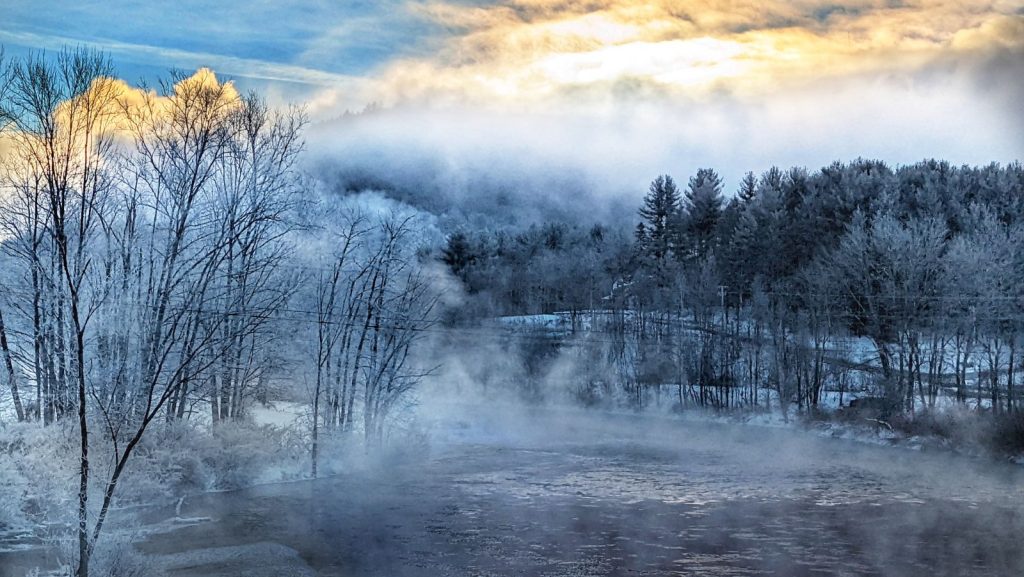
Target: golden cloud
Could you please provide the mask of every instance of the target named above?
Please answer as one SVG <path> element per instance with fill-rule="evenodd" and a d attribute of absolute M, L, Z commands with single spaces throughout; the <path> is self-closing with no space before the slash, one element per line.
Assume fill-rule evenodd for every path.
<path fill-rule="evenodd" d="M 241 99 L 231 80 L 222 84 L 210 68 L 200 68 L 194 73 L 175 82 L 165 94 L 158 94 L 155 90 L 135 87 L 118 78 L 102 77 L 94 79 L 87 90 L 73 98 L 59 104 L 55 113 L 56 125 L 65 130 L 77 131 L 83 123 L 86 116 L 93 118 L 92 129 L 96 135 L 117 135 L 128 130 L 131 125 L 130 118 L 142 115 L 167 119 L 173 112 L 176 102 L 197 91 L 206 91 L 217 96 L 222 102 L 225 113 Z"/>
<path fill-rule="evenodd" d="M 435 55 L 394 61 L 379 76 L 381 100 L 473 101 L 478 103 L 539 102 L 564 94 L 614 94 L 610 87 L 644 87 L 657 93 L 700 98 L 724 89 L 737 94 L 756 94 L 788 82 L 877 71 L 910 70 L 938 57 L 968 51 L 1021 47 L 1024 37 L 1024 0 L 995 0 L 966 3 L 955 0 L 910 0 L 895 3 L 888 0 L 717 0 L 640 2 L 625 0 L 515 0 L 494 6 L 467 6 L 438 0 L 413 9 L 454 33 Z"/>
<path fill-rule="evenodd" d="M 181 78 L 163 94 L 147 89 L 134 87 L 119 79 L 107 77 L 95 78 L 85 91 L 58 104 L 52 114 L 53 137 L 70 159 L 90 151 L 95 154 L 95 143 L 107 138 L 124 143 L 130 142 L 133 131 L 149 131 L 155 126 L 172 120 L 180 101 L 200 92 L 216 96 L 219 105 L 210 108 L 226 115 L 242 101 L 232 82 L 220 83 L 212 70 L 201 68 L 190 76 Z M 40 155 L 46 148 L 41 142 L 39 133 L 30 127 L 35 123 L 27 118 L 28 124 L 13 123 L 0 130 L 0 179 L 15 182 L 29 174 L 43 162 Z"/>

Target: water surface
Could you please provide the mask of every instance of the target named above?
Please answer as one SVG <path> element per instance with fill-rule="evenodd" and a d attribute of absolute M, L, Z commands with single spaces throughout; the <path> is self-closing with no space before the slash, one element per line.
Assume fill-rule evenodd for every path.
<path fill-rule="evenodd" d="M 622 416 L 584 416 L 574 413 L 542 413 L 532 416 L 493 416 L 446 430 L 417 455 L 325 479 L 190 498 L 181 514 L 212 520 L 149 537 L 139 547 L 177 575 L 312 575 L 358 577 L 695 575 L 1005 576 L 1024 576 L 1024 475 L 1019 467 L 950 455 L 871 446 L 784 430 L 664 420 Z"/>

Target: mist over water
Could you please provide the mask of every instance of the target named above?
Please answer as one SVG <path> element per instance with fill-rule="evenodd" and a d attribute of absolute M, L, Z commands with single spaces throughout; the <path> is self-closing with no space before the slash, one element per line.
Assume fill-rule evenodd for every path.
<path fill-rule="evenodd" d="M 174 575 L 192 575 L 269 574 L 372 576 L 483 575 L 1020 575 L 1024 558 L 1015 540 L 1024 528 L 1020 469 L 931 454 L 881 448 L 780 430 L 680 420 L 493 405 L 450 405 L 459 419 L 437 418 L 426 450 L 411 458 L 368 465 L 329 479 L 192 498 L 185 503 L 184 514 L 210 516 L 215 520 L 154 536 L 139 546 L 157 562 L 168 563 Z M 278 556 L 271 567 L 253 563 L 271 542 L 298 553 Z"/>

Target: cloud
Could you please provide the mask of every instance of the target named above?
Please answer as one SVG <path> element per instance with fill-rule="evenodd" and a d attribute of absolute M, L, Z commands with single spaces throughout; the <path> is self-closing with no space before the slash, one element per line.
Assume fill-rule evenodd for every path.
<path fill-rule="evenodd" d="M 153 67 L 210 68 L 284 95 L 311 94 L 314 110 L 333 115 L 347 108 L 358 109 L 371 102 L 542 108 L 555 101 L 604 107 L 638 98 L 713 99 L 724 93 L 760 97 L 766 93 L 831 77 L 918 70 L 934 59 L 1021 46 L 1024 0 L 997 0 L 669 0 L 389 0 L 349 3 L 311 2 L 300 11 L 268 1 L 204 3 L 197 0 L 184 0 L 174 12 L 135 1 L 114 12 L 88 3 L 68 7 L 49 0 L 12 0 L 0 42 L 37 48 L 84 44 L 109 51 L 118 62 L 144 62 Z"/>
<path fill-rule="evenodd" d="M 991 18 L 984 21 L 976 27 L 963 29 L 957 32 L 952 39 L 951 44 L 953 48 L 964 50 L 973 50 L 988 51 L 994 48 L 1003 49 L 1019 49 L 1024 48 L 1024 14 L 1016 15 L 1002 15 Z"/>
<path fill-rule="evenodd" d="M 983 64 L 975 63 L 961 69 L 936 66 L 913 74 L 870 74 L 828 79 L 796 89 L 780 90 L 756 99 L 725 94 L 711 101 L 649 99 L 595 113 L 590 109 L 555 104 L 542 110 L 509 111 L 485 106 L 465 106 L 449 109 L 408 105 L 323 123 L 310 129 L 309 144 L 317 174 L 325 174 L 328 185 L 347 190 L 375 189 L 442 215 L 484 213 L 503 222 L 525 224 L 548 219 L 630 221 L 649 181 L 659 174 L 669 173 L 683 183 L 701 167 L 714 167 L 725 177 L 727 193 L 734 191 L 744 171 L 762 171 L 772 166 L 804 166 L 813 171 L 838 159 L 877 158 L 892 164 L 908 164 L 927 158 L 942 158 L 957 164 L 1007 163 L 1022 158 L 1024 133 L 1007 124 L 1008 108 L 991 100 L 995 80 L 982 81 Z M 997 78 L 1005 65 L 992 61 L 990 74 Z"/>
<path fill-rule="evenodd" d="M 330 151 L 324 162 L 363 179 L 372 168 L 381 187 L 393 186 L 414 194 L 418 184 L 444 204 L 472 203 L 478 190 L 493 192 L 495 211 L 511 204 L 508 190 L 527 191 L 536 199 L 534 215 L 560 210 L 583 189 L 603 198 L 639 195 L 653 176 L 668 171 L 683 180 L 699 166 L 715 166 L 733 181 L 744 170 L 761 170 L 773 164 L 819 166 L 832 160 L 869 156 L 900 164 L 932 156 L 968 163 L 1021 159 L 1024 148 L 1024 0 L 584 0 L 387 0 L 377 3 L 314 3 L 308 15 L 259 1 L 248 10 L 230 2 L 213 9 L 194 2 L 164 25 L 140 25 L 123 35 L 107 25 L 104 38 L 51 26 L 19 26 L 0 32 L 0 40 L 49 49 L 80 40 L 109 52 L 113 58 L 194 69 L 205 65 L 240 80 L 262 79 L 275 95 L 283 84 L 303 86 L 312 118 L 323 123 L 312 132 L 310 149 Z M 331 122 L 346 110 L 357 110 L 377 102 L 385 111 Z M 494 182 L 513 183 L 504 189 L 483 183 L 474 173 L 492 173 Z M 22 20 L 34 9 L 22 1 Z"/>
<path fill-rule="evenodd" d="M 434 54 L 393 60 L 374 76 L 382 102 L 492 103 L 501 106 L 548 102 L 554 98 L 617 99 L 623 86 L 634 86 L 646 94 L 708 98 L 724 91 L 755 96 L 794 83 L 873 72 L 914 70 L 941 56 L 1020 46 L 1024 17 L 1019 12 L 1022 3 L 996 0 L 966 4 L 949 0 L 849 0 L 844 2 L 724 0 L 641 2 L 622 0 L 518 0 L 496 4 L 428 3 L 411 5 L 413 10 L 453 32 Z"/>
<path fill-rule="evenodd" d="M 131 140 L 133 133 L 172 123 L 183 102 L 187 103 L 196 99 L 197 95 L 214 96 L 216 100 L 210 110 L 226 115 L 237 109 L 242 100 L 233 83 L 220 81 L 214 72 L 207 68 L 201 68 L 191 75 L 179 77 L 163 94 L 152 89 L 135 87 L 120 79 L 103 76 L 95 77 L 85 90 L 71 95 L 72 86 L 59 80 L 53 88 L 60 93 L 66 93 L 51 111 L 55 129 L 51 137 L 59 146 L 61 154 L 82 155 L 85 146 L 94 144 L 93 138 L 104 136 L 127 142 Z M 0 127 L 0 163 L 3 169 L 15 174 L 27 169 L 34 161 L 23 162 L 34 157 L 42 142 L 34 111 L 26 111 L 24 116 L 19 115 L 20 108 L 16 106 L 11 109 L 17 117 L 9 124 Z"/>
<path fill-rule="evenodd" d="M 799 165 L 814 169 L 836 160 L 875 158 L 902 165 L 932 157 L 970 165 L 1020 160 L 1024 154 L 1024 60 L 1021 3 L 904 0 L 631 2 L 624 0 L 520 0 L 500 3 L 432 2 L 414 7 L 453 31 L 435 54 L 395 60 L 371 78 L 376 99 L 392 109 L 320 126 L 312 133 L 310 150 L 325 151 L 322 166 L 331 165 L 343 187 L 374 187 L 438 211 L 476 210 L 527 222 L 568 215 L 582 203 L 589 218 L 630 218 L 651 177 L 667 171 L 683 181 L 699 167 L 717 167 L 732 190 L 743 171 Z M 321 118 L 338 114 L 329 90 L 311 108 Z"/>
<path fill-rule="evenodd" d="M 428 173 L 421 197 L 454 206 L 481 201 L 480 193 L 510 205 L 501 185 L 486 185 L 466 176 L 486 170 L 518 192 L 525 220 L 559 212 L 585 189 L 597 199 L 638 199 L 653 176 L 666 171 L 683 180 L 701 166 L 718 167 L 732 187 L 743 171 L 798 164 L 814 169 L 833 161 L 869 157 L 900 165 L 935 156 L 959 163 L 1011 162 L 1024 156 L 1024 116 L 1018 103 L 1024 99 L 1023 2 L 998 0 L 967 3 L 950 0 L 755 1 L 631 2 L 623 0 L 517 0 L 499 3 L 429 2 L 412 8 L 452 31 L 433 55 L 394 60 L 371 78 L 376 99 L 394 109 L 349 122 L 324 124 L 312 147 L 337 143 L 332 163 L 352 174 L 366 174 L 373 165 L 386 167 L 387 177 L 375 184 L 415 191 L 404 173 Z M 327 90 L 312 109 L 321 119 L 339 111 Z"/>

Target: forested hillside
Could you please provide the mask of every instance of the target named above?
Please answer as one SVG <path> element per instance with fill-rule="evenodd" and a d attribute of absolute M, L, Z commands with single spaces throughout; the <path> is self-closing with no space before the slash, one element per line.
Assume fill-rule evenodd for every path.
<path fill-rule="evenodd" d="M 576 324 L 583 311 L 599 312 L 601 333 L 622 339 L 617 355 L 626 355 L 627 335 L 636 342 L 631 365 L 618 373 L 618 383 L 629 388 L 676 383 L 685 406 L 684 389 L 691 391 L 690 402 L 722 408 L 758 405 L 758 390 L 767 389 L 799 408 L 817 408 L 823 390 L 845 388 L 854 369 L 872 395 L 886 398 L 887 412 L 912 412 L 950 399 L 997 412 L 1013 412 L 1019 403 L 1024 296 L 1024 170 L 1020 165 L 971 167 L 933 160 L 897 167 L 861 159 L 812 171 L 799 167 L 743 174 L 738 191 L 723 191 L 722 178 L 712 169 L 700 169 L 681 190 L 670 175 L 656 177 L 638 209 L 632 239 L 595 224 L 591 230 L 553 221 L 518 232 L 468 230 L 451 233 L 441 256 L 481 309 L 497 316 L 563 312 Z M 853 354 L 867 344 L 873 353 L 867 364 Z"/>

